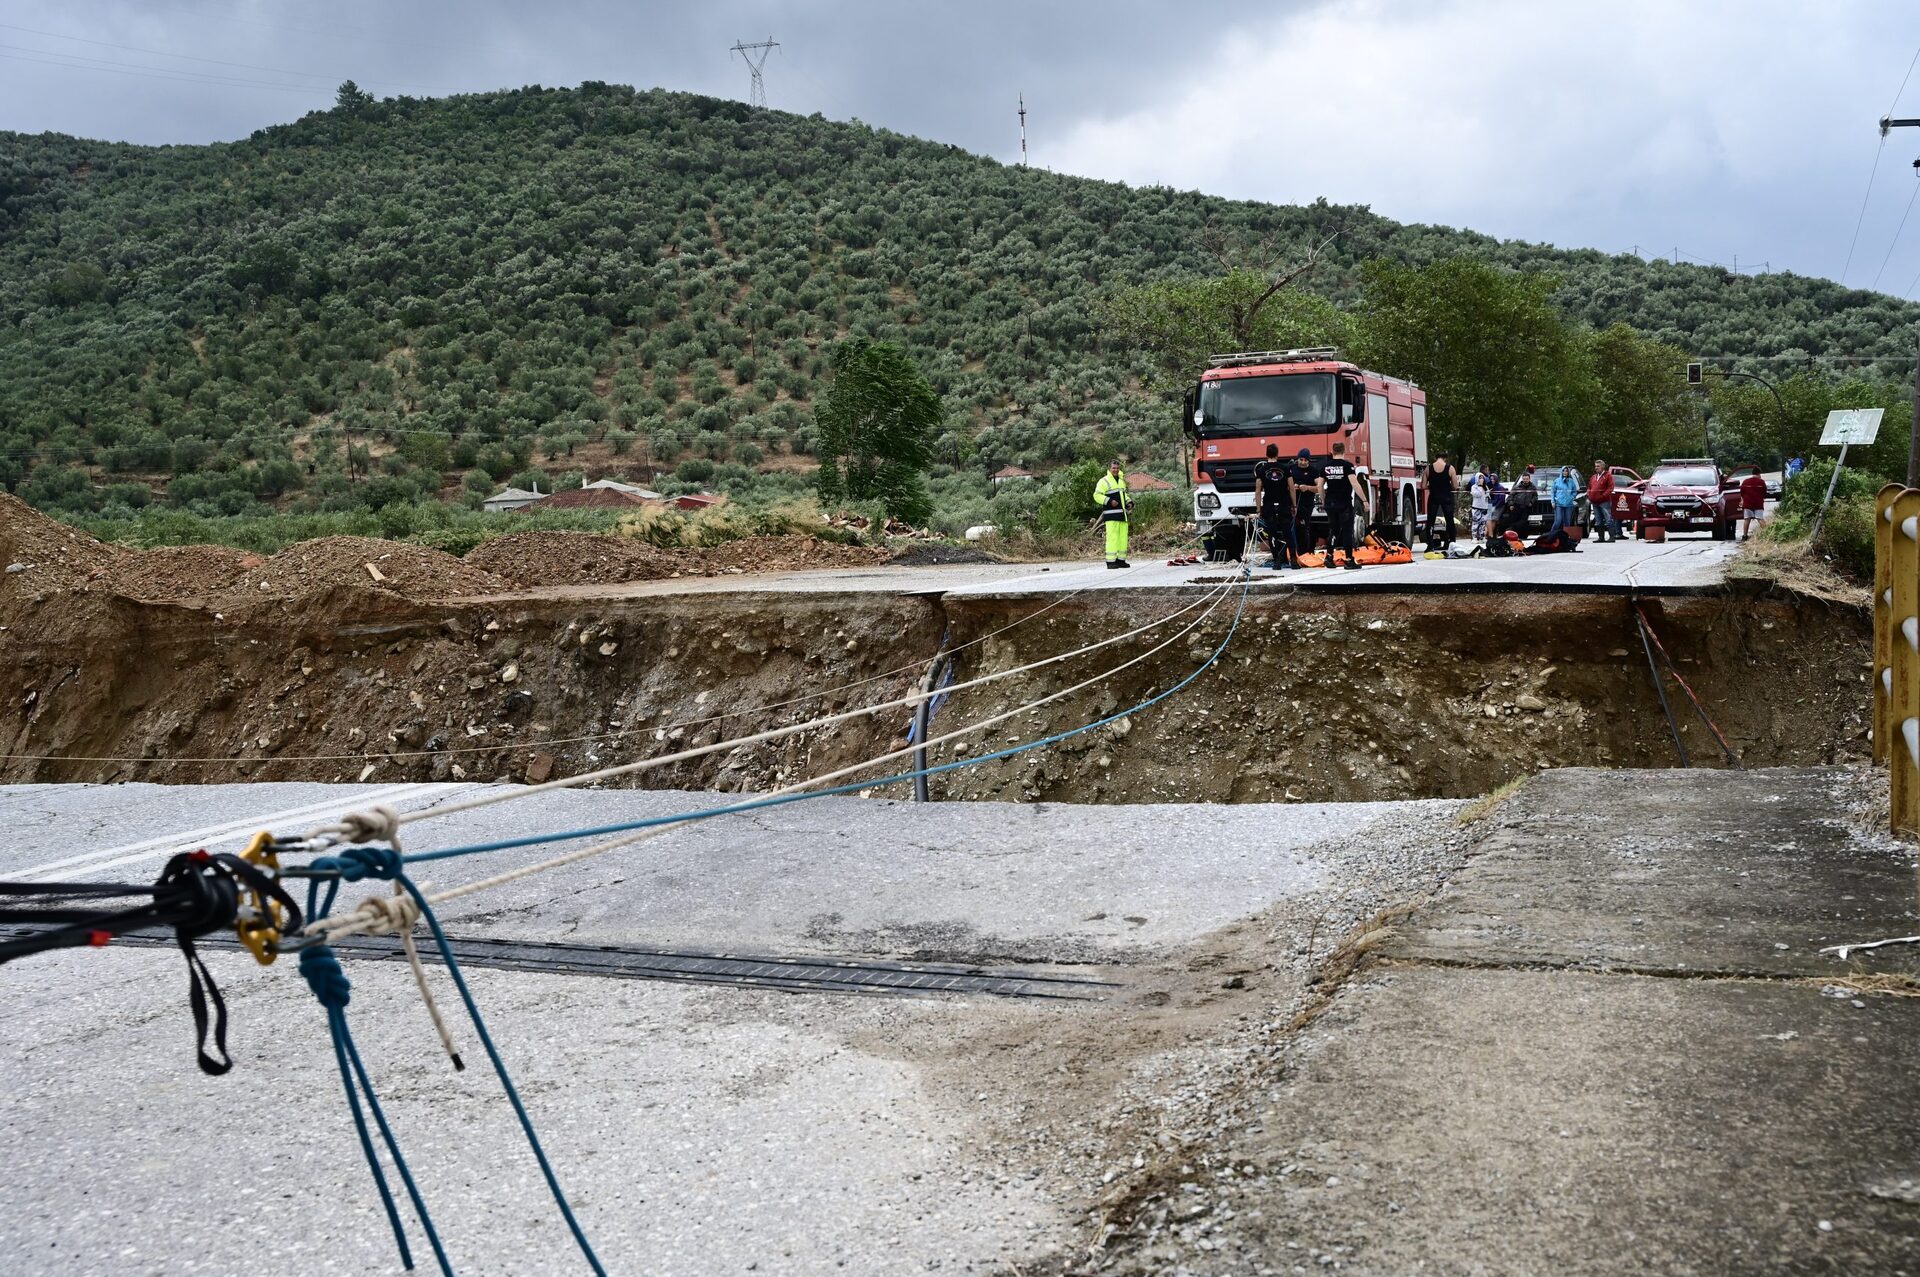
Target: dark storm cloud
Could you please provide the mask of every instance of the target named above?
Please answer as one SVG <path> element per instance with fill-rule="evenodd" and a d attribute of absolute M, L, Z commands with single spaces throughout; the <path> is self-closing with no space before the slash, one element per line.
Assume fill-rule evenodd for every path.
<path fill-rule="evenodd" d="M 1046 141 L 1089 113 L 1134 107 L 1195 73 L 1225 25 L 1248 7 L 1214 0 L 1186 3 L 863 3 L 809 6 L 764 2 L 669 4 L 474 2 L 205 5 L 205 3 L 80 3 L 54 9 L 0 2 L 0 107 L 0 126 L 151 143 L 227 140 L 330 103 L 338 80 L 351 77 L 376 94 L 436 94 L 529 84 L 570 85 L 587 79 L 745 98 L 750 74 L 729 48 L 735 41 L 779 40 L 765 68 L 770 106 L 866 122 L 1007 157 L 1017 153 L 1016 93 L 1025 92 L 1038 163 Z M 85 44 L 38 33 L 84 37 L 105 44 Z M 161 56 L 144 50 L 193 55 L 204 62 Z M 1263 6 L 1269 14 L 1300 6 Z"/>
<path fill-rule="evenodd" d="M 759 0 L 664 4 L 507 0 L 345 0 L 299 4 L 241 0 L 83 0 L 58 6 L 0 0 L 0 128 L 154 143 L 226 140 L 331 104 L 337 82 L 350 76 L 376 95 L 424 95 L 593 80 L 746 98 L 748 71 L 727 49 L 737 40 L 780 40 L 765 73 L 772 107 L 866 122 L 1012 160 L 1018 155 L 1014 94 L 1025 92 L 1033 164 L 1109 179 L 1166 183 L 1239 198 L 1367 202 L 1384 215 L 1554 243 L 1795 269 L 1902 293 L 1920 287 L 1920 218 L 1904 219 L 1920 135 L 1899 134 L 1882 150 L 1857 243 L 1851 237 L 1874 147 L 1873 123 L 1892 101 L 1920 115 L 1920 82 L 1896 93 L 1920 32 L 1909 0 L 1860 0 L 1811 12 L 1802 0 L 1278 0 L 1268 3 L 1055 0 L 798 4 Z"/>

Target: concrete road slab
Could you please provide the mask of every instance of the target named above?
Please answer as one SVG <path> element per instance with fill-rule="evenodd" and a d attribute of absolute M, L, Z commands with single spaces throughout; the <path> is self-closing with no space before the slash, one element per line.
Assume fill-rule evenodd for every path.
<path fill-rule="evenodd" d="M 1059 1151 L 1111 1120 L 1088 1070 L 1159 1078 L 1185 1067 L 1200 1027 L 1250 1006 L 1248 988 L 1289 978 L 1260 960 L 1234 968 L 1241 945 L 1281 954 L 1432 879 L 1457 803 L 1157 808 L 904 804 L 841 798 L 690 831 L 445 911 L 454 933 L 689 943 L 733 948 L 1011 951 L 1035 961 L 1053 953 L 1119 962 L 1181 946 L 1181 957 L 1114 972 L 1132 985 L 1097 1003 L 954 997 L 920 1000 L 804 995 L 469 968 L 468 977 L 574 1204 L 613 1273 L 1034 1272 L 1074 1238 L 1086 1208 L 1077 1172 L 1093 1150 Z M 231 948 L 206 955 L 227 996 L 236 1072 L 214 1080 L 195 1071 L 180 955 L 161 948 L 119 946 L 35 956 L 0 968 L 0 1137 L 13 1167 L 0 1235 L 9 1273 L 239 1273 L 271 1261 L 290 1276 L 398 1270 L 330 1061 L 324 1014 L 287 961 L 265 969 Z M 460 1272 L 532 1275 L 583 1271 L 495 1082 L 437 971 L 433 972 L 470 1068 L 450 1071 L 403 965 L 350 961 L 352 1026 Z M 322 788 L 31 787 L 0 791 L 0 817 L 22 833 L 5 846 L 0 876 L 72 850 L 62 827 L 96 808 L 89 841 L 155 836 L 152 812 L 183 796 L 196 822 L 247 821 L 330 792 Z M 714 796 L 621 791 L 555 795 L 408 828 L 408 846 L 684 808 Z M 444 884 L 543 852 L 435 870 Z M 1240 930 L 1189 967 L 1184 943 Z M 1052 1105 L 1061 1093 L 1082 1096 L 1061 1134 Z"/>
<path fill-rule="evenodd" d="M 1920 1018 L 1905 999 L 1834 1000 L 1808 984 L 1667 979 L 1569 972 L 1471 971 L 1389 967 L 1349 990 L 1308 1030 L 1260 1123 L 1265 1133 L 1232 1152 L 1267 1173 L 1235 1198 L 1234 1242 L 1207 1272 L 1288 1271 L 1284 1261 L 1360 1274 L 1920 1273 L 1920 1147 L 1914 1139 L 1920 1104 L 1904 1062 L 1920 1051 Z"/>
<path fill-rule="evenodd" d="M 1920 973 L 1920 944 L 1858 952 L 1849 963 L 1817 952 L 1827 946 L 1920 933 L 1920 885 L 1912 846 L 1865 835 L 1853 826 L 1842 790 L 1845 768 L 1795 768 L 1744 771 L 1560 769 L 1535 778 L 1495 813 L 1496 824 L 1467 868 L 1399 936 L 1390 951 L 1400 957 L 1473 964 L 1564 965 L 1665 972 L 1820 976 L 1856 970 Z"/>
<path fill-rule="evenodd" d="M 562 586 L 484 596 L 488 600 L 650 597 L 670 595 L 729 593 L 937 593 L 957 586 L 1028 580 L 1044 584 L 1055 574 L 1077 572 L 1088 566 L 1083 560 L 1046 563 L 998 563 L 907 566 L 878 565 L 868 567 L 696 576 L 614 584 Z"/>
<path fill-rule="evenodd" d="M 464 935 L 784 953 L 889 954 L 985 961 L 1124 962 L 1186 942 L 1277 900 L 1319 888 L 1328 871 L 1310 850 L 1399 811 L 1452 811 L 1453 803 L 1088 806 L 1075 804 L 913 803 L 840 796 L 722 818 L 664 834 L 643 844 L 452 902 L 441 917 Z M 109 848 L 168 832 L 155 813 L 196 826 L 228 821 L 249 832 L 260 823 L 300 833 L 365 803 L 359 785 L 0 787 L 0 825 L 15 831 L 0 847 L 0 876 L 15 876 L 74 855 L 76 824 L 85 829 L 84 844 Z M 687 812 L 751 796 L 670 791 L 559 791 L 405 827 L 404 846 L 416 852 Z M 579 848 L 570 842 L 423 865 L 418 875 L 429 891 L 468 883 Z M 94 874 L 82 863 L 66 877 L 149 881 L 163 861 L 159 851 Z M 294 803 L 309 805 L 331 793 L 336 802 L 287 826 L 266 818 Z M 456 787 L 442 786 L 420 802 L 448 802 Z M 460 797 L 514 788 L 466 786 Z"/>
<path fill-rule="evenodd" d="M 1166 565 L 1165 559 L 1143 554 L 1126 570 L 1109 570 L 1100 561 L 892 566 L 697 577 L 606 585 L 563 586 L 487 597 L 498 599 L 594 599 L 718 593 L 785 593 L 884 592 L 992 598 L 1032 597 L 1082 591 L 1102 592 L 1187 587 L 1239 570 L 1237 564 Z M 1425 560 L 1360 570 L 1328 569 L 1277 572 L 1261 567 L 1254 571 L 1254 588 L 1408 591 L 1495 590 L 1686 593 L 1719 587 L 1739 545 L 1704 538 L 1655 544 L 1632 540 L 1584 546 L 1578 553 L 1508 559 Z"/>
<path fill-rule="evenodd" d="M 1410 564 L 1347 569 L 1273 570 L 1260 565 L 1253 572 L 1253 589 L 1421 592 L 1525 590 L 1595 592 L 1686 593 L 1716 588 L 1725 582 L 1727 565 L 1738 552 L 1738 544 L 1703 539 L 1655 544 L 1631 540 L 1584 546 L 1578 553 L 1503 559 L 1417 559 Z M 956 598 L 1009 598 L 1069 590 L 1105 591 L 1181 587 L 1218 580 L 1239 568 L 1237 564 L 1169 565 L 1143 558 L 1128 570 L 1109 570 L 1098 564 L 1051 570 L 1043 576 L 952 584 L 945 593 Z"/>
<path fill-rule="evenodd" d="M 1065 1221 L 1035 1181 L 990 1172 L 970 1095 L 950 1094 L 909 1065 L 858 1044 L 981 1014 L 968 1002 L 823 998 L 472 970 L 467 975 L 573 1205 L 610 1272 L 625 1274 L 989 1272 L 1041 1250 Z M 210 1079 L 194 1069 L 180 955 L 161 950 L 72 951 L 0 967 L 8 1011 L 0 1031 L 0 1132 L 10 1165 L 0 1247 L 12 1274 L 240 1274 L 270 1268 L 289 1277 L 401 1271 L 332 1066 L 324 1014 L 292 970 L 212 956 L 233 1017 L 234 1074 Z M 354 962 L 351 1025 L 458 1272 L 523 1276 L 586 1272 L 483 1055 L 451 1006 L 470 1068 L 450 1070 L 404 968 Z M 435 1271 L 417 1227 L 412 1235 L 418 1271 Z"/>

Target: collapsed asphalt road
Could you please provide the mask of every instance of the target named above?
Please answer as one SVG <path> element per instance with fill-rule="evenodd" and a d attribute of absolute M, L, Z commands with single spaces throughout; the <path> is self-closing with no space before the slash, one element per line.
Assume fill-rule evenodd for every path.
<path fill-rule="evenodd" d="M 981 962 L 1099 976 L 1120 986 L 1100 1002 L 808 995 L 480 969 L 468 974 L 584 1224 L 614 1273 L 998 1271 L 1012 1263 L 1058 1266 L 1082 1243 L 1087 1205 L 1119 1159 L 1194 1128 L 1244 1059 L 1246 1045 L 1215 1041 L 1270 997 L 1298 998 L 1303 970 L 1358 918 L 1438 884 L 1460 840 L 1451 803 L 1088 808 L 828 800 L 711 823 L 447 907 L 442 920 L 455 935 Z M 288 963 L 262 969 L 233 950 L 211 954 L 233 1015 L 234 1074 L 210 1080 L 194 1070 L 179 954 L 153 947 L 108 947 L 23 960 L 0 969 L 8 1013 L 0 1030 L 0 1121 L 15 1170 L 0 1245 L 43 1272 L 239 1272 L 268 1250 L 287 1274 L 395 1270 L 327 1051 L 324 1016 Z M 579 1266 L 491 1076 L 448 1070 L 403 966 L 352 961 L 354 1031 L 461 1272 L 571 1272 Z M 364 789 L 304 785 L 208 788 L 29 786 L 0 790 L 1 875 L 150 875 L 172 846 L 159 836 L 173 820 L 229 847 L 265 815 L 305 830 L 329 795 L 344 812 Z M 562 794 L 408 827 L 412 849 L 684 809 L 701 796 L 624 791 Z M 540 856 L 535 850 L 431 866 L 427 886 L 439 888 Z M 392 799 L 414 808 L 446 800 L 456 787 L 427 787 Z M 192 1231 L 155 1227 L 158 1219 L 197 1221 Z M 111 1147 L 112 1173 L 99 1174 L 97 1150 Z"/>
<path fill-rule="evenodd" d="M 1716 772 L 1549 771 L 1485 814 L 1450 803 L 1090 807 L 829 800 L 698 827 L 447 909 L 448 930 L 468 936 L 720 946 L 759 952 L 1007 963 L 1114 982 L 1101 1001 L 797 994 L 487 969 L 469 973 L 576 1206 L 613 1272 L 1257 1273 L 1914 1271 L 1920 1248 L 1920 1151 L 1907 1069 L 1920 1034 L 1912 945 L 1836 958 L 1822 948 L 1920 931 L 1913 848 L 1863 830 L 1860 811 L 1885 778 L 1862 768 Z M 0 1242 L 30 1272 L 240 1272 L 268 1248 L 288 1274 L 394 1268 L 328 1062 L 321 1013 L 290 970 L 214 955 L 233 1010 L 237 1073 L 213 1080 L 194 1072 L 177 954 L 112 946 L 25 960 L 1 969 L 0 1116 L 14 1172 Z M 573 1272 L 579 1267 L 490 1078 L 449 1071 L 399 964 L 351 962 L 356 1033 L 462 1272 Z M 311 785 L 267 793 L 235 788 L 21 787 L 0 791 L 7 875 L 82 857 L 130 875 L 166 849 L 150 818 L 190 806 L 203 828 L 328 798 Z M 698 796 L 615 791 L 410 826 L 412 846 L 681 808 Z M 432 886 L 481 870 L 455 860 Z"/>

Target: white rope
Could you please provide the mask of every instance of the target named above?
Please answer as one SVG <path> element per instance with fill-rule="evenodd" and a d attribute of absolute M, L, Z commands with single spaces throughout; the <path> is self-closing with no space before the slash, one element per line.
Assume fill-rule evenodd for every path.
<path fill-rule="evenodd" d="M 397 934 L 400 938 L 417 990 L 444 1049 L 457 1069 L 464 1069 L 464 1063 L 446 1021 L 430 989 L 414 938 L 414 932 L 421 917 L 420 903 L 397 882 L 393 882 L 391 895 L 366 897 L 347 918 L 354 921 L 353 930 L 340 933 L 374 935 Z"/>
<path fill-rule="evenodd" d="M 1206 612 L 1173 635 L 1144 652 L 1082 682 L 924 742 L 909 745 L 761 795 L 765 798 L 783 797 L 866 770 L 873 766 L 983 730 L 1095 685 L 1141 663 L 1185 637 L 1208 620 L 1226 598 L 1234 581 L 1230 578 L 1194 605 L 1213 599 Z M 693 822 L 677 821 L 640 831 L 427 896 L 430 903 L 437 905 L 625 848 Z M 305 928 L 305 932 L 335 936 L 358 933 L 364 925 L 362 919 L 349 915 L 318 920 Z M 1190 605 L 1175 616 L 1193 609 Z"/>
<path fill-rule="evenodd" d="M 391 816 L 393 828 L 419 820 L 463 813 L 506 802 L 650 770 L 746 746 L 764 743 L 896 708 L 914 706 L 923 701 L 976 687 L 1071 659 L 1120 643 L 1178 619 L 1221 591 L 1217 589 L 1178 610 L 1133 630 L 1060 654 L 936 690 L 914 690 L 897 699 L 835 713 L 778 728 L 542 783 L 481 794 L 468 800 Z M 321 826 L 310 833 L 308 840 L 318 848 L 337 841 L 380 841 L 379 835 L 365 836 L 361 830 L 386 827 L 377 809 L 371 814 L 350 814 L 334 824 Z"/>
<path fill-rule="evenodd" d="M 1821 948 L 1818 952 L 1822 954 L 1832 954 L 1842 961 L 1846 960 L 1853 951 L 1873 949 L 1888 945 L 1920 943 L 1920 935 L 1891 938 L 1868 942 L 1859 942 Z"/>

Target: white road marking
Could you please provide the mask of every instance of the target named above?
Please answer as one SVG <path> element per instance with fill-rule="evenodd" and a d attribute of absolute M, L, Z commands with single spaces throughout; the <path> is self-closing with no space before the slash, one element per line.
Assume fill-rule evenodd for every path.
<path fill-rule="evenodd" d="M 465 788 L 457 784 L 411 783 L 380 788 L 344 799 L 337 795 L 304 805 L 230 821 L 200 829 L 180 832 L 44 863 L 6 875 L 14 881 L 34 881 L 49 873 L 90 874 L 145 859 L 162 858 L 183 851 L 249 838 L 257 830 L 308 821 L 341 812 L 348 807 L 361 807 L 378 803 L 392 805 L 412 798 L 436 796 L 447 790 Z"/>

